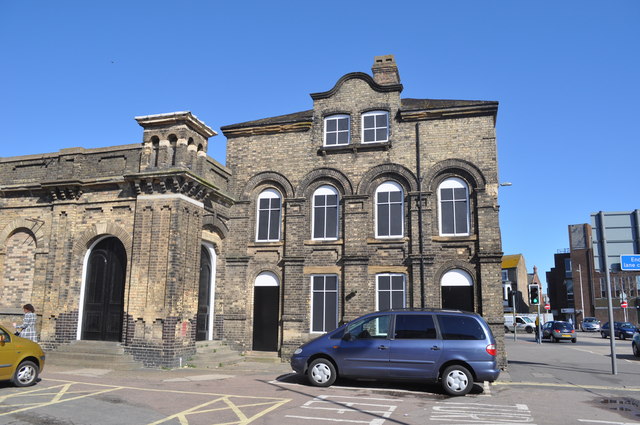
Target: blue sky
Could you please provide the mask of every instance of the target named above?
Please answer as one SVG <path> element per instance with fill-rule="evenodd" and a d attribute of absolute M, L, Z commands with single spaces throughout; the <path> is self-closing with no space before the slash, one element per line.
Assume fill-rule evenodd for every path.
<path fill-rule="evenodd" d="M 417 1 L 319 2 L 109 1 L 0 1 L 1 130 L 0 157 L 52 152 L 69 147 L 100 147 L 141 142 L 142 133 L 133 116 L 189 110 L 217 131 L 223 125 L 310 109 L 313 105 L 308 93 L 329 90 L 342 75 L 356 71 L 369 72 L 375 55 L 394 54 L 404 86 L 403 97 L 445 99 L 498 100 L 500 105 L 497 123 L 500 179 L 514 184 L 500 190 L 503 249 L 506 254 L 524 253 L 529 272 L 536 265 L 544 282 L 556 251 L 568 247 L 567 225 L 588 222 L 590 212 L 639 209 L 636 149 L 639 145 L 640 51 L 640 1 Z M 210 140 L 209 154 L 224 164 L 225 139 L 220 135 Z"/>

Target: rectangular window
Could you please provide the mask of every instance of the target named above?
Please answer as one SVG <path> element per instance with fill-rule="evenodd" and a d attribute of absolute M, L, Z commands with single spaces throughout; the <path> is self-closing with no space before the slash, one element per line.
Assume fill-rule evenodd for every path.
<path fill-rule="evenodd" d="M 602 277 L 601 276 L 599 280 L 600 282 L 601 296 L 602 298 L 606 298 L 607 297 L 606 286 L 606 278 Z"/>
<path fill-rule="evenodd" d="M 403 237 L 403 192 L 399 190 L 386 191 L 384 187 L 383 190 L 378 190 L 376 195 L 377 215 L 376 213 L 377 227 L 376 237 Z"/>
<path fill-rule="evenodd" d="M 395 339 L 437 339 L 437 333 L 432 315 L 422 314 L 414 314 L 410 315 L 396 315 L 395 334 Z"/>
<path fill-rule="evenodd" d="M 325 137 L 324 142 L 325 146 L 346 145 L 350 143 L 350 117 L 347 115 L 338 115 L 325 118 Z"/>
<path fill-rule="evenodd" d="M 382 274 L 376 276 L 377 280 L 377 310 L 401 309 L 405 307 L 405 276 L 402 274 Z"/>
<path fill-rule="evenodd" d="M 465 188 L 440 188 L 441 223 L 441 233 L 444 235 L 464 235 L 468 234 L 468 214 L 467 194 Z"/>
<path fill-rule="evenodd" d="M 338 195 L 327 195 L 321 194 L 314 196 L 314 212 L 313 235 L 313 239 L 337 239 L 338 231 Z"/>
<path fill-rule="evenodd" d="M 281 202 L 279 198 L 259 198 L 258 223 L 257 241 L 278 241 L 280 237 L 280 208 Z"/>
<path fill-rule="evenodd" d="M 363 143 L 369 143 L 384 142 L 388 141 L 389 126 L 388 123 L 388 113 L 385 111 L 376 111 L 374 112 L 370 112 L 363 114 L 362 119 L 363 139 Z"/>
<path fill-rule="evenodd" d="M 338 279 L 337 275 L 315 275 L 311 277 L 312 287 L 312 297 L 311 332 L 327 332 L 337 328 L 338 314 Z"/>
<path fill-rule="evenodd" d="M 564 259 L 565 269 L 565 275 L 567 278 L 571 278 L 572 276 L 572 269 L 571 260 L 570 258 L 566 258 Z"/>

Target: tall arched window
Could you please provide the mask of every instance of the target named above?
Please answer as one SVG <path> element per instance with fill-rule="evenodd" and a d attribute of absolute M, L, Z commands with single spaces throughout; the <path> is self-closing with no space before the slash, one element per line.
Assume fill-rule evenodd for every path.
<path fill-rule="evenodd" d="M 439 219 L 440 235 L 445 236 L 464 236 L 469 235 L 469 225 L 470 221 L 469 206 L 469 192 L 467 184 L 462 180 L 458 178 L 448 178 L 441 183 L 438 189 L 439 205 Z"/>
<path fill-rule="evenodd" d="M 312 238 L 318 240 L 334 240 L 338 238 L 338 208 L 339 196 L 337 190 L 331 186 L 322 186 L 314 192 L 313 197 L 312 226 Z"/>
<path fill-rule="evenodd" d="M 403 191 L 400 185 L 391 181 L 387 181 L 379 186 L 376 190 L 375 196 L 376 208 L 376 237 L 383 238 L 402 237 L 404 233 L 404 222 Z"/>
<path fill-rule="evenodd" d="M 457 309 L 467 311 L 474 311 L 473 280 L 471 276 L 464 270 L 460 269 L 452 269 L 445 273 L 441 278 L 442 300 L 442 308 L 451 309 Z"/>
<path fill-rule="evenodd" d="M 278 241 L 280 240 L 281 206 L 281 196 L 279 192 L 273 189 L 268 189 L 260 193 L 258 198 L 257 219 L 257 225 L 256 240 L 261 242 Z"/>

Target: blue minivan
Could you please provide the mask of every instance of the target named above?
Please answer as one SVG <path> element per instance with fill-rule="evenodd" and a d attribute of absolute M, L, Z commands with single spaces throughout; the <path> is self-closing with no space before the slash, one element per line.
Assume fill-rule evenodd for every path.
<path fill-rule="evenodd" d="M 497 353 L 495 339 L 488 325 L 479 314 L 453 310 L 429 309 L 402 309 L 370 313 L 352 321 L 299 347 L 291 357 L 292 370 L 300 374 L 306 374 L 312 385 L 324 387 L 332 385 L 338 377 L 439 382 L 447 394 L 456 396 L 465 395 L 471 390 L 474 382 L 495 381 L 500 373 L 496 358 Z"/>

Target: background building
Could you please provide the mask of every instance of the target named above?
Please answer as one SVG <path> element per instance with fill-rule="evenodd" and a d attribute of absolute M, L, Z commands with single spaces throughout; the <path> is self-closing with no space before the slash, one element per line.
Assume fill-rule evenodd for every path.
<path fill-rule="evenodd" d="M 503 256 L 501 265 L 504 313 L 512 313 L 514 310 L 514 301 L 515 303 L 515 313 L 527 313 L 532 312 L 529 303 L 529 284 L 536 283 L 542 288 L 537 273 L 537 268 L 534 267 L 534 273 L 528 274 L 525 259 L 522 254 L 516 254 L 512 255 L 507 255 Z"/>

